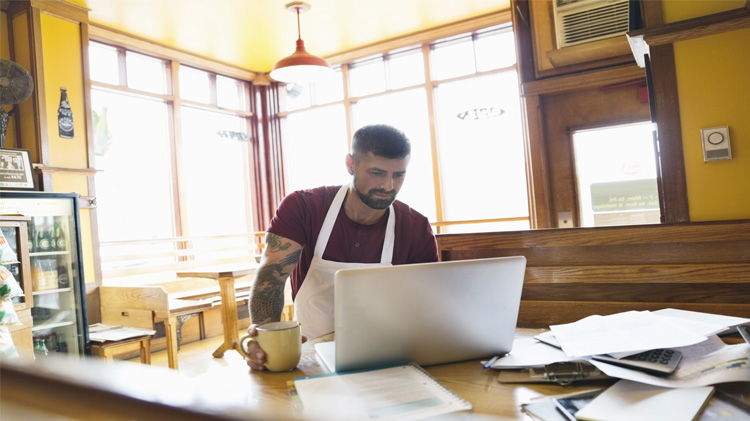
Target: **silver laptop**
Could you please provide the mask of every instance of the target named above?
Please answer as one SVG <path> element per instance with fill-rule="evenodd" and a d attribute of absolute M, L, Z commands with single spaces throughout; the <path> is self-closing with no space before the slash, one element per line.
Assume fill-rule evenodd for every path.
<path fill-rule="evenodd" d="M 335 274 L 335 341 L 317 344 L 315 348 L 330 371 L 347 371 L 382 367 L 414 362 L 422 366 L 502 355 L 510 351 L 515 331 L 526 264 L 526 258 L 508 257 L 341 270 Z"/>

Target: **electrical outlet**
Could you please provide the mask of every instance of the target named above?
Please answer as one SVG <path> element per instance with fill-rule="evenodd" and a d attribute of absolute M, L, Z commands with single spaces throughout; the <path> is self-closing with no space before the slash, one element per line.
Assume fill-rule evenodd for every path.
<path fill-rule="evenodd" d="M 728 126 L 721 126 L 707 129 L 701 129 L 702 145 L 703 146 L 704 162 L 707 162 L 715 160 L 721 160 L 732 159 L 729 131 Z"/>
<path fill-rule="evenodd" d="M 571 212 L 558 212 L 558 228 L 574 228 L 573 213 Z"/>

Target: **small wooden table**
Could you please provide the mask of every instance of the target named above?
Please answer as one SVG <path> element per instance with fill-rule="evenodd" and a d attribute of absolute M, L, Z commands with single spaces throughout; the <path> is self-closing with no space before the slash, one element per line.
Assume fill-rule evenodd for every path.
<path fill-rule="evenodd" d="M 91 348 L 92 354 L 96 354 L 108 361 L 113 361 L 115 355 L 138 349 L 140 350 L 140 363 L 149 365 L 151 364 L 150 345 L 150 341 L 153 335 L 144 335 L 146 336 L 125 339 L 117 341 L 107 341 L 99 343 L 92 343 Z"/>
<path fill-rule="evenodd" d="M 187 271 L 181 271 L 177 272 L 178 277 L 186 277 L 209 278 L 217 280 L 219 282 L 222 307 L 222 318 L 224 334 L 224 341 L 222 345 L 214 351 L 212 355 L 217 358 L 221 358 L 226 351 L 234 349 L 239 346 L 238 323 L 238 318 L 235 291 L 235 279 L 253 273 L 257 266 L 255 263 L 242 263 L 201 268 Z"/>

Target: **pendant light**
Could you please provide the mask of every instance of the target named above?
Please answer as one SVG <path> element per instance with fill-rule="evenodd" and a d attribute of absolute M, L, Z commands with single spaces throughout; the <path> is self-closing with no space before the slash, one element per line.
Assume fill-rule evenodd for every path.
<path fill-rule="evenodd" d="M 285 5 L 286 9 L 292 11 L 296 11 L 298 26 L 298 38 L 296 42 L 296 50 L 293 54 L 278 61 L 270 73 L 271 78 L 278 81 L 285 82 L 307 82 L 328 76 L 333 72 L 330 66 L 324 59 L 310 54 L 305 50 L 304 42 L 301 38 L 300 23 L 299 13 L 309 10 L 311 6 L 309 4 L 299 1 L 289 3 Z"/>

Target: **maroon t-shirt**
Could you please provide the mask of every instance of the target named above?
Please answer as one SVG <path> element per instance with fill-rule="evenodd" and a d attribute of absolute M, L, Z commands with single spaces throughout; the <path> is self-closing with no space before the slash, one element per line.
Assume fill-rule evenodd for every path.
<path fill-rule="evenodd" d="M 302 253 L 299 262 L 291 275 L 292 296 L 295 297 L 310 267 L 319 233 L 328 210 L 341 186 L 328 186 L 293 192 L 283 199 L 270 223 L 267 231 L 294 241 L 302 245 Z M 342 206 L 323 256 L 325 260 L 356 263 L 380 263 L 388 216 L 388 210 L 380 221 L 372 225 L 361 225 L 347 218 Z M 438 260 L 437 246 L 434 234 L 427 218 L 400 201 L 396 201 L 392 204 L 396 214 L 395 223 L 395 241 L 392 265 L 415 263 L 433 262 Z"/>

